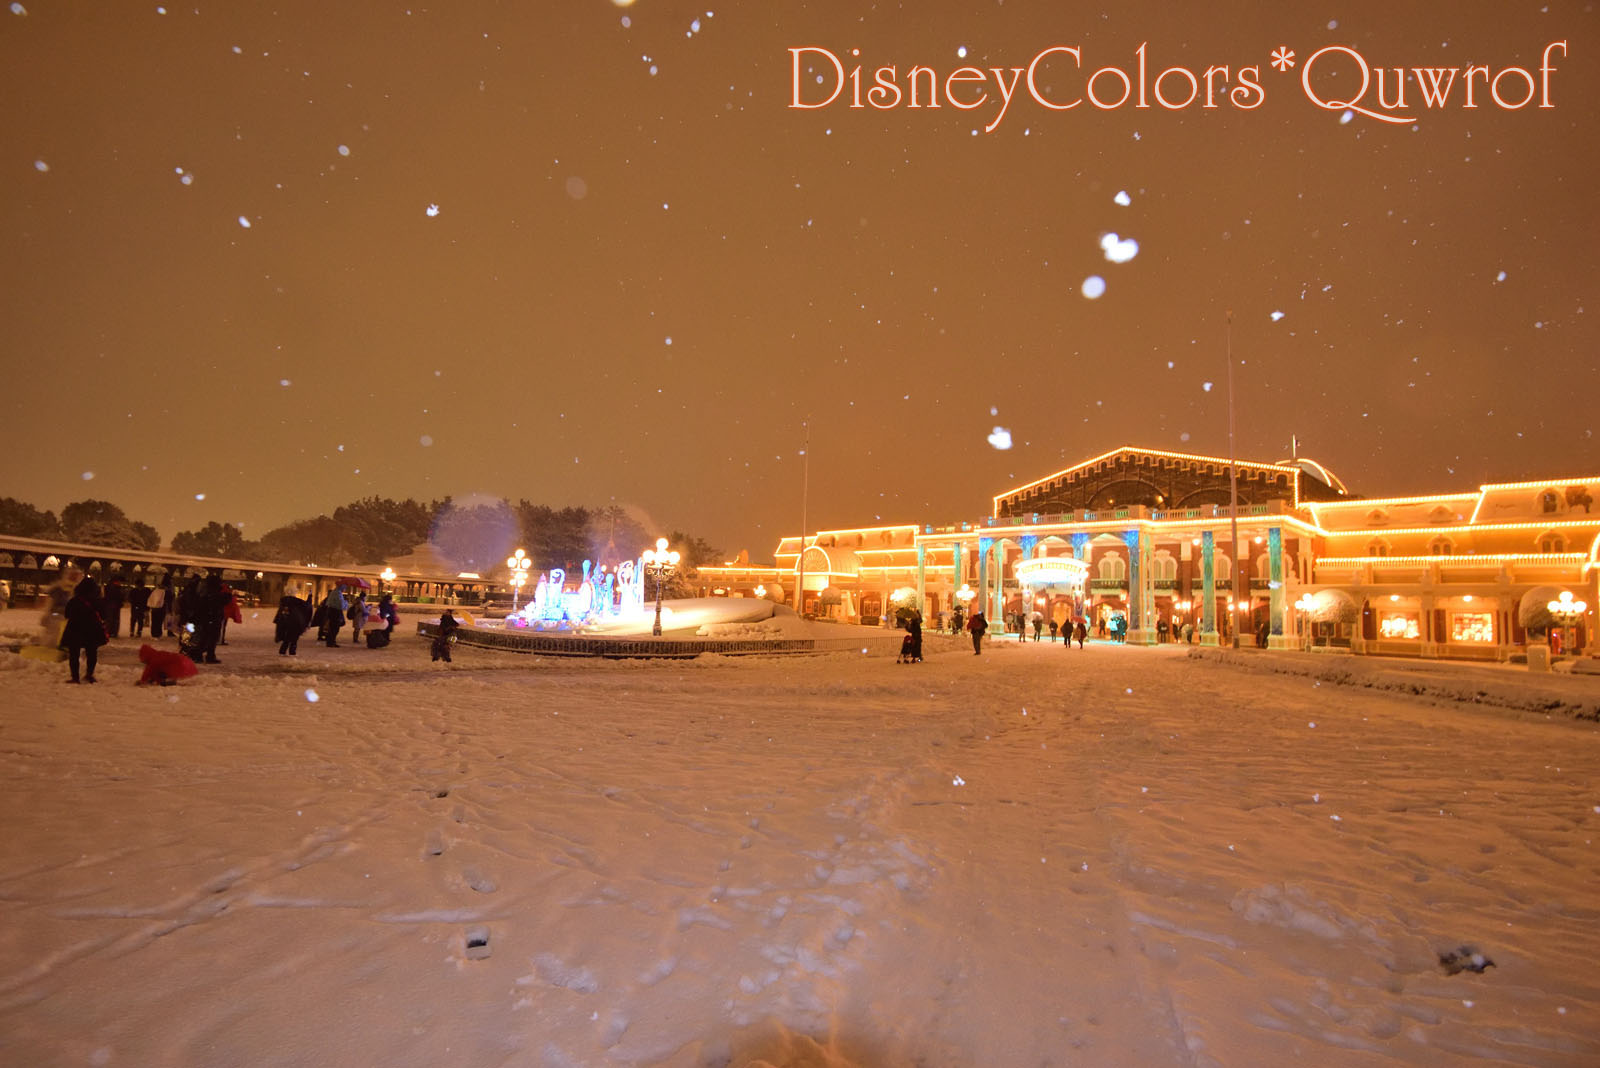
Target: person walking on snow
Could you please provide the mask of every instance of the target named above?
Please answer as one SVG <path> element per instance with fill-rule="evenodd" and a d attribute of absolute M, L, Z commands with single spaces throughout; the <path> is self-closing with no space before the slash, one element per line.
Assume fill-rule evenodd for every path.
<path fill-rule="evenodd" d="M 981 643 L 987 628 L 987 623 L 982 611 L 973 611 L 968 620 L 966 627 L 972 638 L 975 655 L 981 655 Z"/>
<path fill-rule="evenodd" d="M 68 651 L 70 674 L 69 683 L 80 683 L 80 653 L 84 655 L 85 671 L 81 681 L 94 684 L 98 649 L 109 641 L 102 612 L 102 603 L 98 583 L 91 577 L 85 577 L 76 587 L 64 610 L 65 626 L 60 639 L 60 646 Z"/>
<path fill-rule="evenodd" d="M 455 639 L 456 632 L 459 628 L 458 622 L 448 608 L 442 613 L 438 627 L 438 632 L 432 641 L 431 650 L 432 660 L 436 662 L 442 659 L 447 663 L 451 662 L 451 646 Z"/>

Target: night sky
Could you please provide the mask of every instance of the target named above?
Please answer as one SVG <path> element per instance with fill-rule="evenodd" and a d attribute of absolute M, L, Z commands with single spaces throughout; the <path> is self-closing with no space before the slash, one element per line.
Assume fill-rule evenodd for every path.
<path fill-rule="evenodd" d="M 629 504 L 651 523 L 763 558 L 802 521 L 802 423 L 811 417 L 808 527 L 955 521 L 985 514 L 993 494 L 1123 443 L 1226 455 L 1225 311 L 1232 308 L 1240 457 L 1286 458 L 1291 434 L 1359 493 L 1376 496 L 1473 488 L 1482 481 L 1593 474 L 1599 277 L 1600 19 L 1593 3 L 1007 3 L 541 2 L 190 4 L 25 2 L 0 9 L 1 192 L 4 493 L 52 510 L 82 497 L 107 498 L 168 535 L 215 520 L 243 524 L 247 537 L 363 496 L 508 496 L 556 506 Z M 1525 68 L 1535 97 L 1519 111 L 1496 106 L 1482 75 L 1470 111 L 1458 80 L 1446 108 L 1425 108 L 1413 83 L 1394 123 L 1311 103 L 1300 80 L 1306 58 L 1339 44 L 1375 67 Z M 849 81 L 829 107 L 792 110 L 792 47 L 828 48 L 870 88 L 878 66 L 935 68 L 942 107 L 852 108 Z M 954 87 L 972 111 L 948 103 L 943 79 L 958 67 L 1021 69 L 1061 45 L 1036 68 L 1038 92 L 1059 104 L 1083 96 L 1089 74 L 1116 65 L 1136 81 L 1145 42 L 1147 107 L 1048 109 L 1028 96 L 1024 73 L 1001 121 L 996 81 Z M 1173 67 L 1229 67 L 1213 107 L 1161 108 L 1147 82 Z M 1313 89 L 1341 104 L 1360 79 L 1349 52 L 1320 57 Z M 820 102 L 835 84 L 831 63 L 804 54 L 801 101 Z M 1530 92 L 1514 71 L 1496 84 L 1510 103 Z M 1229 100 L 1245 66 L 1261 90 Z M 1108 74 L 1094 84 L 1108 104 L 1122 87 Z M 1182 75 L 1167 76 L 1168 100 L 1188 94 Z M 1280 45 L 1296 53 L 1288 71 L 1271 66 Z"/>

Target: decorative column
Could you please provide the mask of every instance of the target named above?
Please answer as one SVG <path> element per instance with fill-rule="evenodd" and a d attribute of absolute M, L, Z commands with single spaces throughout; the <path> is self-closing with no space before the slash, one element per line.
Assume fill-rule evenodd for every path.
<path fill-rule="evenodd" d="M 987 591 L 988 557 L 994 539 L 980 536 L 978 545 L 977 592 L 976 602 L 987 617 L 989 612 L 989 603 Z M 996 629 L 998 621 L 990 617 L 988 621 L 990 629 Z"/>
<path fill-rule="evenodd" d="M 926 615 L 927 604 L 926 597 L 926 576 L 925 572 L 926 560 L 926 551 L 923 543 L 917 541 L 916 548 L 916 582 L 918 611 Z"/>
<path fill-rule="evenodd" d="M 1124 532 L 1123 540 L 1129 554 L 1127 577 L 1129 630 L 1126 640 L 1131 644 L 1154 644 L 1156 637 L 1150 618 L 1153 601 L 1153 582 L 1149 565 L 1149 545 L 1140 527 Z"/>
<path fill-rule="evenodd" d="M 1218 642 L 1216 623 L 1214 552 L 1214 536 L 1211 530 L 1202 531 L 1202 607 L 1200 643 L 1205 646 L 1216 646 Z"/>
<path fill-rule="evenodd" d="M 1075 599 L 1073 610 L 1073 619 L 1081 617 L 1088 621 L 1089 600 L 1092 596 L 1092 576 L 1086 572 L 1083 587 Z M 1088 563 L 1091 538 L 1087 532 L 1075 532 L 1070 535 L 1070 541 L 1074 558 Z"/>
<path fill-rule="evenodd" d="M 1297 644 L 1284 636 L 1285 581 L 1282 548 L 1282 528 L 1273 526 L 1267 531 L 1269 571 L 1269 626 L 1268 649 L 1294 648 Z"/>
<path fill-rule="evenodd" d="M 1420 617 L 1421 656 L 1426 657 L 1435 657 L 1439 655 L 1440 636 L 1435 633 L 1434 621 L 1435 597 L 1431 592 L 1424 592 L 1420 599 Z"/>

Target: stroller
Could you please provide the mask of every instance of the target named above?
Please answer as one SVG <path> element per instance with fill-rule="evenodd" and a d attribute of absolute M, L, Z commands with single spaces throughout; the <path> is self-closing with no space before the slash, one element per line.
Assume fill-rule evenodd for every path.
<path fill-rule="evenodd" d="M 896 663 L 909 663 L 914 662 L 914 649 L 915 643 L 912 635 L 909 632 L 904 635 L 899 653 L 896 659 Z"/>
<path fill-rule="evenodd" d="M 367 630 L 364 637 L 368 649 L 380 649 L 388 646 L 391 636 L 388 627 Z"/>

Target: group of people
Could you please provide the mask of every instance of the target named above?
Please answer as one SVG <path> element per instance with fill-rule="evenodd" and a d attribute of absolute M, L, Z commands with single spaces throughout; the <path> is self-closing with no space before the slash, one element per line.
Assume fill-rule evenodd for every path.
<path fill-rule="evenodd" d="M 1070 650 L 1074 637 L 1081 650 L 1088 635 L 1087 623 L 1081 619 L 1074 621 L 1069 619 L 1058 623 L 1053 620 L 1049 623 L 1052 640 L 1059 634 L 1064 638 L 1066 647 Z M 972 611 L 966 618 L 964 628 L 971 638 L 975 655 L 981 655 L 983 639 L 988 629 L 987 621 L 982 611 Z M 1044 626 L 1043 614 L 1036 614 L 1033 620 L 1033 640 L 1038 641 Z M 1018 614 L 1014 620 L 1020 641 L 1026 637 L 1026 618 Z"/>
<path fill-rule="evenodd" d="M 129 584 L 114 576 L 105 583 L 77 568 L 68 568 L 50 589 L 41 622 L 45 647 L 63 650 L 69 667 L 69 684 L 95 684 L 100 649 L 121 635 L 123 613 L 127 612 L 129 637 L 179 638 L 179 652 L 164 652 L 147 643 L 139 651 L 146 670 L 140 681 L 167 683 L 191 673 L 193 664 L 221 664 L 217 649 L 226 643 L 227 623 L 244 621 L 236 594 L 215 572 L 192 576 L 180 589 L 170 572 L 157 585 L 147 586 L 141 578 Z M 297 655 L 298 640 L 313 625 L 318 626 L 318 639 L 333 648 L 346 621 L 352 628 L 352 640 L 360 640 L 364 627 L 369 648 L 386 646 L 400 619 L 391 595 L 384 593 L 376 607 L 376 625 L 367 628 L 369 610 L 364 592 L 348 600 L 337 586 L 319 604 L 315 612 L 298 585 L 291 585 L 280 600 L 274 622 L 280 655 Z M 189 661 L 185 669 L 175 664 L 178 659 Z"/>
<path fill-rule="evenodd" d="M 145 637 L 147 622 L 151 639 L 178 635 L 182 649 L 194 662 L 220 664 L 216 649 L 225 642 L 226 623 L 243 621 L 235 594 L 217 573 L 192 577 L 179 593 L 169 572 L 156 587 L 145 586 L 142 577 L 131 586 L 114 576 L 102 587 L 97 578 L 70 567 L 50 589 L 41 623 L 47 642 L 66 652 L 72 684 L 94 683 L 99 649 L 120 635 L 124 607 L 128 609 L 130 638 Z"/>
<path fill-rule="evenodd" d="M 314 625 L 317 629 L 317 640 L 330 648 L 339 648 L 338 635 L 348 621 L 352 629 L 351 642 L 359 643 L 364 627 L 368 630 L 366 643 L 369 648 L 380 648 L 388 644 L 399 621 L 398 613 L 391 594 L 383 592 L 376 607 L 377 620 L 382 626 L 367 627 L 369 610 L 365 592 L 359 592 L 352 598 L 346 598 L 343 587 L 334 586 L 313 609 L 311 599 L 300 596 L 301 588 L 292 583 L 280 599 L 274 622 L 280 655 L 297 655 L 299 639 Z"/>

